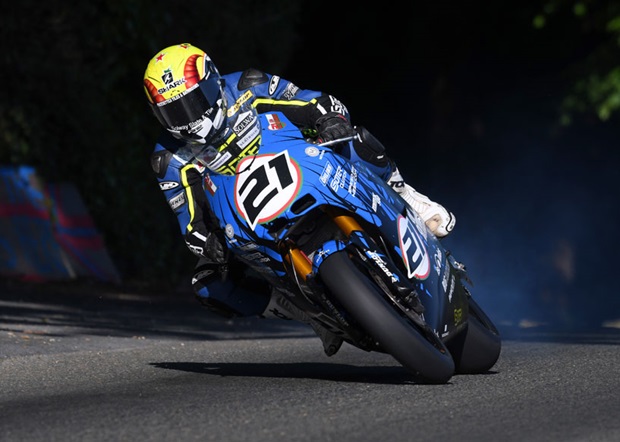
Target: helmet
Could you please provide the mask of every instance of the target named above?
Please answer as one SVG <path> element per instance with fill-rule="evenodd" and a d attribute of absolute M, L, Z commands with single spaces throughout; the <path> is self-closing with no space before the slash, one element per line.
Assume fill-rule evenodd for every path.
<path fill-rule="evenodd" d="M 222 89 L 223 82 L 217 69 L 207 54 L 203 51 L 186 43 L 167 47 L 156 54 L 149 62 L 144 75 L 144 87 L 151 108 L 161 124 L 175 137 L 193 144 L 204 144 L 218 135 L 226 126 L 226 100 Z"/>

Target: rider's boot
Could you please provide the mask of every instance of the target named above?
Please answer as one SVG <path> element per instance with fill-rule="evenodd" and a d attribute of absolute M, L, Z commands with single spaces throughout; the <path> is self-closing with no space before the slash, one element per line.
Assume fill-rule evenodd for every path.
<path fill-rule="evenodd" d="M 439 238 L 447 236 L 453 230 L 456 220 L 454 215 L 439 204 L 430 200 L 428 197 L 420 193 L 404 182 L 404 180 L 397 167 L 395 167 L 393 172 L 387 183 L 406 201 L 411 208 L 419 214 L 433 234 Z"/>
<path fill-rule="evenodd" d="M 292 303 L 281 293 L 276 289 L 272 287 L 271 298 L 265 310 L 260 316 L 267 318 L 277 318 L 286 320 L 290 320 L 294 319 L 311 326 L 322 342 L 326 356 L 333 356 L 340 348 L 343 342 L 342 338 L 333 333 L 323 326 L 314 320 L 302 310 Z"/>

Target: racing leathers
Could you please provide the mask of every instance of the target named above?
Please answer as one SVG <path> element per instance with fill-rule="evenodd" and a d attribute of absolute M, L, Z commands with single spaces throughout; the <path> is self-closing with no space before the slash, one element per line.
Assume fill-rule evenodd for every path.
<path fill-rule="evenodd" d="M 166 131 L 158 140 L 151 158 L 152 168 L 171 208 L 177 217 L 181 232 L 189 249 L 200 258 L 196 267 L 192 284 L 198 299 L 210 309 L 225 316 L 250 316 L 264 314 L 270 301 L 271 287 L 259 277 L 254 277 L 246 265 L 234 259 L 228 259 L 225 240 L 219 220 L 214 216 L 204 192 L 209 190 L 210 174 L 215 173 L 206 167 L 195 154 L 200 147 L 175 138 Z M 354 161 L 364 161 L 371 170 L 387 181 L 396 169 L 394 165 L 385 154 L 383 145 L 362 127 L 353 128 L 349 122 L 349 113 L 345 106 L 333 96 L 323 92 L 301 89 L 285 79 L 253 69 L 223 75 L 225 99 L 227 103 L 227 126 L 231 135 L 220 140 L 243 154 L 254 153 L 258 150 L 260 138 L 257 132 L 254 137 L 251 131 L 239 129 L 243 122 L 242 109 L 251 106 L 258 114 L 276 111 L 281 112 L 307 136 L 327 141 L 355 135 L 352 150 L 347 142 L 341 144 L 341 153 Z M 222 163 L 218 173 L 234 174 L 234 167 Z"/>

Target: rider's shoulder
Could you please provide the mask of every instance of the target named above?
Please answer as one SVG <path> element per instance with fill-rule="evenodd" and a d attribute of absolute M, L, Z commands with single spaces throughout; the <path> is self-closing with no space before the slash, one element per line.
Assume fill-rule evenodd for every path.
<path fill-rule="evenodd" d="M 269 81 L 269 76 L 264 72 L 255 68 L 248 68 L 240 73 L 237 85 L 238 90 L 244 90 L 258 85 L 263 84 Z"/>
<path fill-rule="evenodd" d="M 165 132 L 158 137 L 151 155 L 151 165 L 154 172 L 159 176 L 165 175 L 171 163 L 175 163 L 178 161 L 173 161 L 173 157 L 185 143 L 171 136 L 169 133 Z"/>

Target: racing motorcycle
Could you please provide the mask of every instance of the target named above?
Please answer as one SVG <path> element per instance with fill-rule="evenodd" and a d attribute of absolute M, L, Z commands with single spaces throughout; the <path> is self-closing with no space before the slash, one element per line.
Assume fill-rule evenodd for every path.
<path fill-rule="evenodd" d="M 206 194 L 226 236 L 230 252 L 247 264 L 280 291 L 286 299 L 318 324 L 361 350 L 387 353 L 411 373 L 415 381 L 422 383 L 447 383 L 455 373 L 485 373 L 494 366 L 500 354 L 501 342 L 499 331 L 471 295 L 466 270 L 428 229 L 423 221 L 386 182 L 359 162 L 351 162 L 328 145 L 312 143 L 281 113 L 260 114 L 261 146 L 255 155 L 246 156 L 238 164 L 234 175 L 209 174 Z"/>

